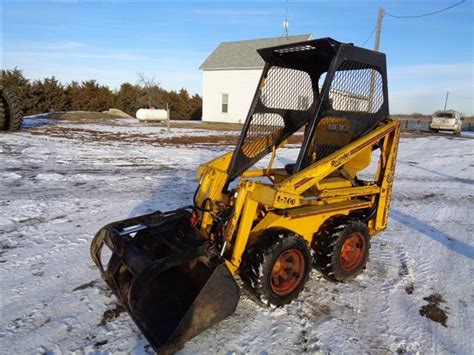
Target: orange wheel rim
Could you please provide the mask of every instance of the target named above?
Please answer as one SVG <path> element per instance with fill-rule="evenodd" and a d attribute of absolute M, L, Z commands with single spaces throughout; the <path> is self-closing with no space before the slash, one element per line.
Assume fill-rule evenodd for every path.
<path fill-rule="evenodd" d="M 353 271 L 359 267 L 365 256 L 366 244 L 365 240 L 362 234 L 358 232 L 353 232 L 355 233 L 350 234 L 348 238 L 343 243 L 340 255 L 341 266 L 343 270 L 348 272 Z"/>
<path fill-rule="evenodd" d="M 279 256 L 275 262 L 271 272 L 270 282 L 272 291 L 276 294 L 281 296 L 290 294 L 292 292 L 299 286 L 303 278 L 305 267 L 304 257 L 302 252 L 296 249 L 288 249 Z"/>

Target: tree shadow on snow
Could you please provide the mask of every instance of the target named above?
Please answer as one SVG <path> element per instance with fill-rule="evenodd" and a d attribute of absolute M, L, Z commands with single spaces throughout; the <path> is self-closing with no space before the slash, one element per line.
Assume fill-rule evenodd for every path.
<path fill-rule="evenodd" d="M 392 206 L 390 213 L 390 217 L 397 221 L 414 230 L 423 234 L 440 243 L 455 252 L 471 259 L 474 259 L 474 247 L 462 241 L 458 240 L 438 229 L 424 222 L 413 216 L 407 214 L 395 209 Z"/>

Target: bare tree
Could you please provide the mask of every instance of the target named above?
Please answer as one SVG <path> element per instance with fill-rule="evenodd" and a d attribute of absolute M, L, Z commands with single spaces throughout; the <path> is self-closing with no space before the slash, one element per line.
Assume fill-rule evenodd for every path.
<path fill-rule="evenodd" d="M 139 79 L 138 80 L 138 85 L 142 86 L 145 91 L 147 95 L 148 102 L 148 106 L 149 108 L 152 106 L 153 96 L 157 91 L 160 85 L 161 84 L 157 81 L 155 76 L 147 76 L 143 73 L 138 72 L 140 73 L 137 73 Z"/>

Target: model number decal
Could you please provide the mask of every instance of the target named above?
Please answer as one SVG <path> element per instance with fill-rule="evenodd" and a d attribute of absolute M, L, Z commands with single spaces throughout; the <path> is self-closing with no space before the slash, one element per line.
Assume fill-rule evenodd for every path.
<path fill-rule="evenodd" d="M 339 133 L 349 133 L 349 128 L 347 125 L 339 124 L 328 124 L 327 128 L 328 132 Z"/>
<path fill-rule="evenodd" d="M 277 202 L 282 203 L 293 205 L 297 204 L 296 203 L 296 200 L 293 198 L 285 196 L 277 195 Z"/>

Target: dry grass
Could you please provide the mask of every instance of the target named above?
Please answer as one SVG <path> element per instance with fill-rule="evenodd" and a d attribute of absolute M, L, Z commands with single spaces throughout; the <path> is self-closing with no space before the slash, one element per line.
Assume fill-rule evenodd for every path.
<path fill-rule="evenodd" d="M 83 127 L 74 126 L 72 127 L 54 123 L 35 127 L 29 130 L 31 134 L 76 139 L 83 141 L 118 141 L 132 143 L 144 143 L 156 146 L 170 145 L 181 146 L 197 146 L 204 145 L 227 146 L 234 146 L 237 142 L 239 135 L 224 135 L 219 132 L 230 131 L 240 132 L 243 125 L 234 123 L 205 122 L 199 121 L 171 121 L 171 128 L 181 128 L 209 130 L 209 135 L 196 135 L 168 137 L 161 137 L 159 138 L 152 134 L 123 132 L 114 132 L 100 131 Z M 73 111 L 75 112 L 61 112 L 49 114 L 49 117 L 61 120 L 74 121 L 81 123 L 96 123 L 100 124 L 121 125 L 120 121 L 124 118 L 118 117 L 107 113 Z M 442 135 L 442 133 L 405 131 L 401 134 L 406 137 L 415 137 L 431 135 Z M 290 144 L 301 144 L 303 139 L 303 134 L 290 136 L 289 141 Z M 150 123 L 139 123 L 140 125 L 149 126 L 166 127 L 166 123 L 148 122 Z M 394 118 L 407 119 L 408 116 L 391 116 Z M 105 122 L 108 120 L 113 122 Z"/>
<path fill-rule="evenodd" d="M 117 119 L 124 118 L 120 116 L 107 113 L 98 112 L 90 111 L 69 111 L 67 112 L 59 112 L 49 113 L 47 116 L 54 119 L 66 120 L 75 121 L 93 121 L 98 120 Z"/>
<path fill-rule="evenodd" d="M 189 136 L 157 137 L 154 134 L 122 132 L 113 132 L 101 131 L 79 127 L 71 127 L 54 124 L 41 126 L 30 129 L 29 132 L 34 135 L 45 135 L 55 137 L 76 139 L 87 142 L 94 141 L 98 142 L 117 141 L 131 143 L 149 144 L 155 146 L 164 146 L 169 145 L 184 146 L 203 145 L 226 146 L 235 146 L 239 137 L 238 135 L 221 135 L 218 130 L 223 131 L 223 127 L 217 126 L 215 130 L 213 125 L 204 127 L 210 130 L 209 135 L 201 136 L 187 135 Z M 303 135 L 297 135 L 289 138 L 289 144 L 301 144 Z M 179 127 L 194 128 L 187 125 L 180 125 Z M 205 128 L 200 126 L 198 128 Z"/>
<path fill-rule="evenodd" d="M 234 123 L 209 122 L 197 121 L 179 121 L 171 121 L 171 128 L 181 128 L 202 129 L 220 131 L 238 131 L 240 132 L 243 126 L 242 124 Z"/>

